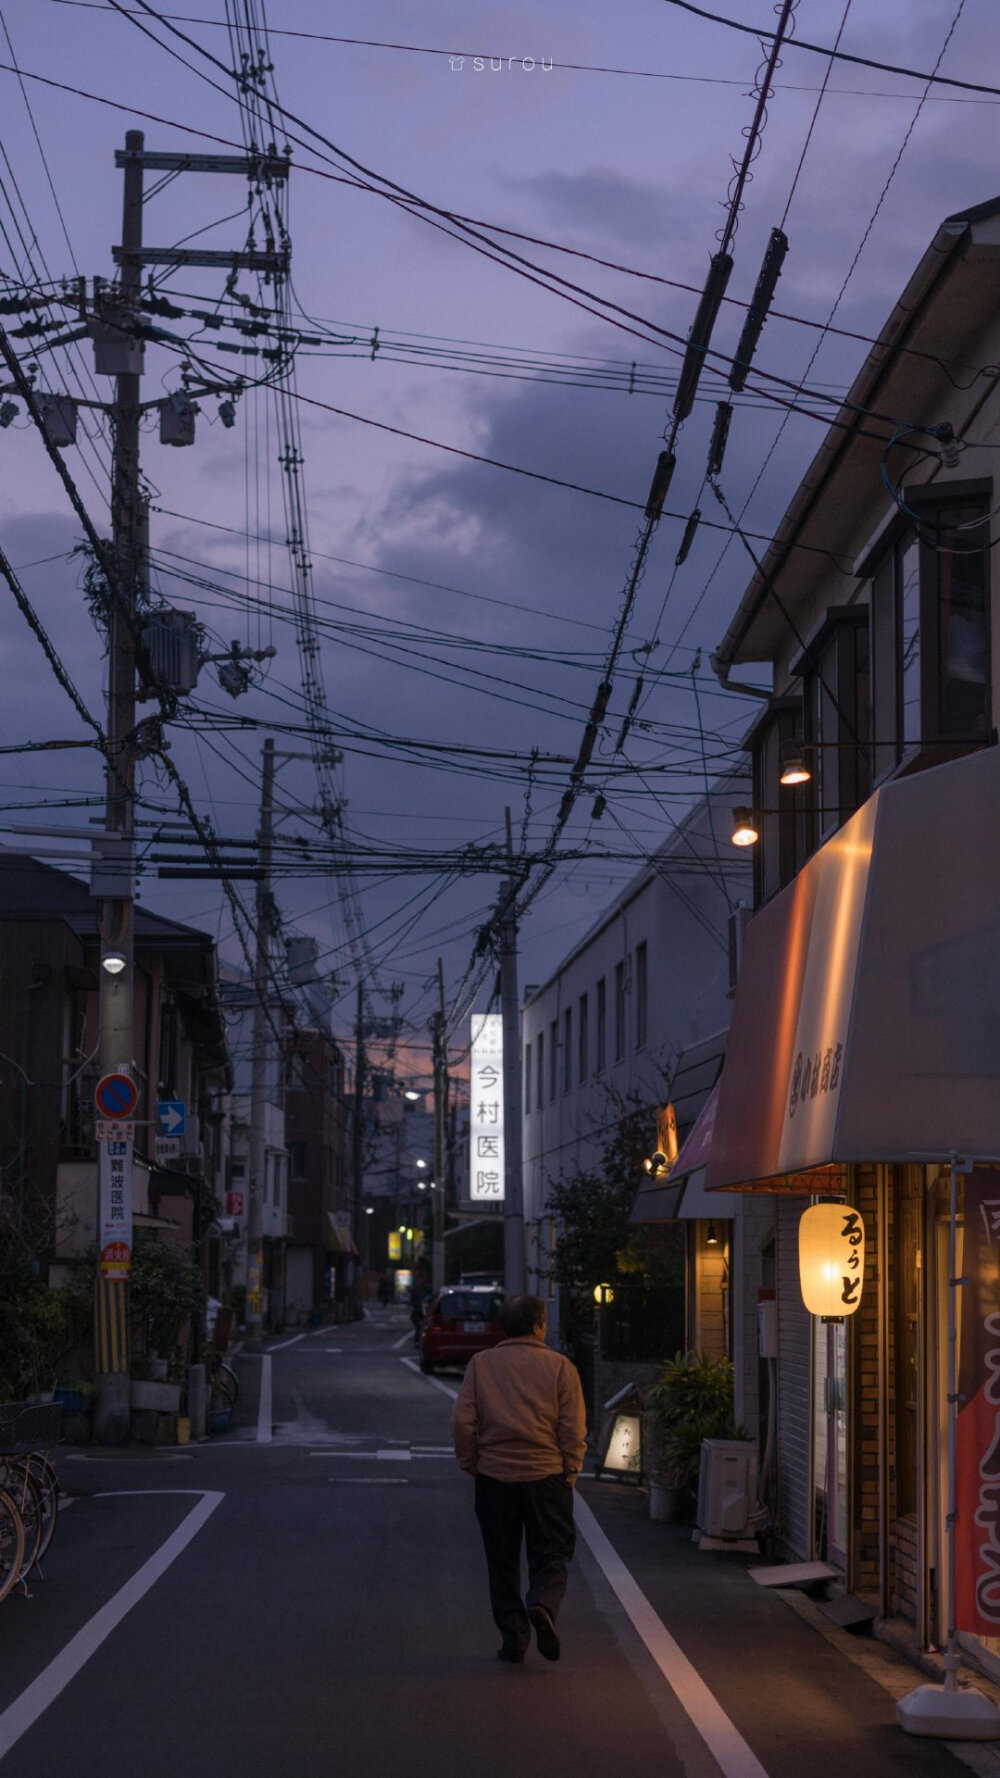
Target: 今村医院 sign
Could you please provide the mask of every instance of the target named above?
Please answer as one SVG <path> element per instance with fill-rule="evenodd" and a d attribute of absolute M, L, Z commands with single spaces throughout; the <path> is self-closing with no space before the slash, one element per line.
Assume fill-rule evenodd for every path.
<path fill-rule="evenodd" d="M 500 1014 L 473 1015 L 471 1022 L 470 1095 L 470 1196 L 473 1202 L 502 1202 L 504 1198 L 504 1157 L 503 1020 Z"/>

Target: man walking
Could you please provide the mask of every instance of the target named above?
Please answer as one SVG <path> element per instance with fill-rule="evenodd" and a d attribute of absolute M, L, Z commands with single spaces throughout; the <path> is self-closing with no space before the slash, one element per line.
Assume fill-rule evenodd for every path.
<path fill-rule="evenodd" d="M 549 1661 L 558 1661 L 561 1647 L 555 1623 L 566 1586 L 567 1566 L 575 1546 L 572 1490 L 582 1465 L 586 1443 L 585 1410 L 579 1375 L 570 1360 L 545 1345 L 546 1307 L 540 1298 L 524 1295 L 503 1304 L 498 1315 L 506 1339 L 470 1359 L 451 1420 L 455 1453 L 461 1467 L 475 1477 L 475 1509 L 486 1553 L 492 1614 L 503 1639 L 497 1658 L 510 1663 L 522 1663 L 533 1625 L 540 1654 Z M 521 1538 L 526 1546 L 529 1583 L 526 1601 L 521 1594 Z"/>

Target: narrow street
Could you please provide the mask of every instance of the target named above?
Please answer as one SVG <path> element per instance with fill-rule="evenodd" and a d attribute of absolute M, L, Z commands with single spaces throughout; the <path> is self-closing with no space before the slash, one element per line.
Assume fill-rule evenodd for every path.
<path fill-rule="evenodd" d="M 579 1545 L 562 1619 L 563 1661 L 550 1666 L 532 1650 L 523 1669 L 499 1665 L 469 1484 L 451 1458 L 447 1425 L 459 1372 L 425 1379 L 413 1366 L 408 1325 L 398 1311 L 375 1311 L 366 1322 L 271 1343 L 270 1361 L 242 1356 L 238 1419 L 231 1435 L 193 1450 L 64 1453 L 61 1472 L 71 1497 L 40 1583 L 0 1607 L 0 1763 L 4 1778 L 118 1778 L 311 1778 L 319 1772 L 405 1773 L 412 1778 L 473 1769 L 479 1778 L 507 1778 L 525 1757 L 544 1771 L 584 1778 L 651 1769 L 664 1778 L 827 1778 L 964 1773 L 946 1747 L 901 1736 L 889 1692 L 745 1574 L 750 1558 L 699 1556 L 683 1527 L 650 1525 L 637 1493 L 587 1481 L 579 1487 Z"/>

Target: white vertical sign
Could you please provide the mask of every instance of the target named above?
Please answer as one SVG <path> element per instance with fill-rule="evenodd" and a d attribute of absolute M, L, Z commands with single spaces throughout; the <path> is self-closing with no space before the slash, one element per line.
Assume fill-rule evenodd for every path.
<path fill-rule="evenodd" d="M 133 1141 L 116 1132 L 114 1138 L 99 1141 L 100 1218 L 99 1238 L 100 1250 L 100 1270 L 103 1278 L 128 1279 L 131 1266 L 132 1234 L 132 1169 Z"/>
<path fill-rule="evenodd" d="M 476 1202 L 501 1202 L 504 1198 L 504 1121 L 503 1060 L 503 1020 L 500 1014 L 472 1015 L 471 1024 L 470 1104 L 470 1198 Z"/>

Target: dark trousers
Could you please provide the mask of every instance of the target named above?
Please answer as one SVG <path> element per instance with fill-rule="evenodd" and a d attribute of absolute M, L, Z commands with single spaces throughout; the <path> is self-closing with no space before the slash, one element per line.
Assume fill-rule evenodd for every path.
<path fill-rule="evenodd" d="M 526 1649 L 531 1638 L 527 1609 L 543 1604 L 555 1619 L 566 1588 L 568 1563 L 575 1548 L 572 1487 L 561 1474 L 533 1481 L 505 1482 L 480 1474 L 475 1477 L 475 1507 L 486 1554 L 492 1615 L 507 1648 L 519 1651 Z M 521 1555 L 522 1537 L 526 1549 L 529 1583 L 526 1599 L 521 1598 Z"/>

